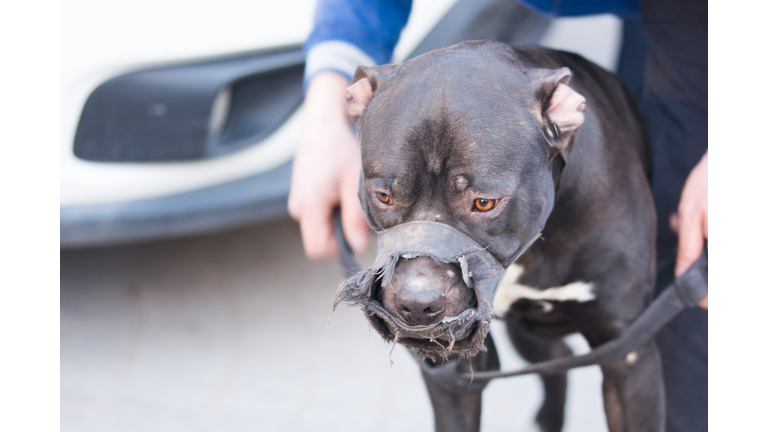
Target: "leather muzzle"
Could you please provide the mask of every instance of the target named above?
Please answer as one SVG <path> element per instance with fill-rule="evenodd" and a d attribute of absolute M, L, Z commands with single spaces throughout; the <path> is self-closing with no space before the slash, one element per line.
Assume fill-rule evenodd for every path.
<path fill-rule="evenodd" d="M 400 224 L 377 232 L 377 257 L 372 266 L 357 273 L 341 284 L 333 302 L 333 310 L 341 302 L 357 305 L 363 309 L 371 324 L 385 340 L 413 348 L 419 356 L 434 359 L 437 353 L 445 357 L 454 354 L 469 358 L 484 349 L 483 342 L 488 332 L 493 314 L 493 301 L 500 282 L 507 267 L 515 261 L 539 236 L 539 232 L 526 242 L 505 265 L 484 247 L 468 236 L 446 224 L 426 221 L 417 221 Z M 439 262 L 457 264 L 461 267 L 463 279 L 467 287 L 474 290 L 477 300 L 477 307 L 467 309 L 457 316 L 445 317 L 439 322 L 430 325 L 412 326 L 390 312 L 375 298 L 380 287 L 386 287 L 392 280 L 396 264 L 400 258 L 410 259 L 416 257 L 428 257 Z"/>

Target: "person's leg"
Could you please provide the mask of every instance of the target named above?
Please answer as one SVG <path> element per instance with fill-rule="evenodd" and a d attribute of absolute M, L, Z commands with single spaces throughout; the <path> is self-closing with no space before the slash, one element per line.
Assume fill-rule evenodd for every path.
<path fill-rule="evenodd" d="M 669 226 L 669 215 L 677 210 L 683 186 L 690 172 L 706 152 L 708 147 L 708 43 L 707 0 L 639 0 L 643 16 L 643 27 L 648 45 L 648 50 L 643 91 L 640 103 L 647 127 L 652 159 L 651 184 L 658 217 L 658 234 L 657 251 L 662 252 L 676 247 L 677 238 Z"/>
<path fill-rule="evenodd" d="M 708 149 L 707 120 L 708 77 L 707 44 L 707 2 L 703 0 L 640 0 L 644 30 L 649 49 L 641 105 L 647 127 L 652 159 L 651 184 L 658 217 L 657 255 L 657 289 L 664 289 L 673 279 L 677 238 L 669 225 L 669 215 L 676 211 L 684 183 L 690 172 Z M 695 432 L 707 430 L 708 405 L 708 315 L 705 310 L 691 309 L 682 312 L 657 335 L 656 340 L 661 353 L 667 399 L 667 432 Z"/>
<path fill-rule="evenodd" d="M 661 354 L 667 402 L 667 432 L 675 432 L 688 431 L 692 432 L 707 431 L 708 425 L 708 311 L 698 308 L 691 308 L 683 311 L 657 334 L 656 341 Z M 663 290 L 674 280 L 675 252 L 672 250 L 660 259 L 657 269 L 657 291 Z"/>
<path fill-rule="evenodd" d="M 616 74 L 619 78 L 630 91 L 634 98 L 639 101 L 641 97 L 643 85 L 645 64 L 648 52 L 647 43 L 642 28 L 642 22 L 638 19 L 624 19 L 622 26 L 622 44 Z"/>

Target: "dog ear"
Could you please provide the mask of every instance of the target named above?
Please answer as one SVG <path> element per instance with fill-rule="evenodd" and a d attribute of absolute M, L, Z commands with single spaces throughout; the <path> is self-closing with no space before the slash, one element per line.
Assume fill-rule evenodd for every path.
<path fill-rule="evenodd" d="M 370 67 L 358 66 L 352 81 L 352 85 L 346 89 L 346 103 L 348 115 L 351 121 L 357 124 L 361 117 L 363 111 L 370 101 L 375 91 L 379 88 L 381 83 L 389 77 L 394 71 L 395 65 L 384 65 L 386 66 Z"/>
<path fill-rule="evenodd" d="M 546 69 L 535 69 L 530 73 L 532 80 L 537 87 L 535 96 L 541 111 L 542 128 L 553 150 L 553 155 L 565 150 L 574 134 L 583 123 L 585 119 L 586 101 L 584 97 L 568 86 L 572 74 L 570 68 L 564 67 L 556 70 Z"/>

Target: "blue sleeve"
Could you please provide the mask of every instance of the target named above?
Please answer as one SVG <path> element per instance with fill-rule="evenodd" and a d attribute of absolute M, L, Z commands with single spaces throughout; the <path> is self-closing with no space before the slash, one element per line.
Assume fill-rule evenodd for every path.
<path fill-rule="evenodd" d="M 304 46 L 307 57 L 304 81 L 304 89 L 317 73 L 324 71 L 334 71 L 350 79 L 358 65 L 371 66 L 390 63 L 395 46 L 411 12 L 412 0 L 318 0 L 314 21 L 314 28 Z M 639 8 L 636 0 L 520 0 L 526 5 L 537 12 L 552 16 L 575 16 L 604 13 L 612 13 L 625 18 L 639 18 Z"/>
<path fill-rule="evenodd" d="M 344 41 L 357 47 L 369 56 L 378 64 L 385 64 L 390 62 L 396 44 L 411 12 L 412 0 L 318 0 L 314 23 L 314 28 L 304 46 L 307 52 L 317 44 L 327 41 Z"/>
<path fill-rule="evenodd" d="M 533 10 L 540 13 L 551 16 L 563 17 L 572 16 L 579 16 L 608 13 L 616 15 L 622 18 L 640 18 L 640 12 L 637 0 L 521 0 L 521 2 Z"/>

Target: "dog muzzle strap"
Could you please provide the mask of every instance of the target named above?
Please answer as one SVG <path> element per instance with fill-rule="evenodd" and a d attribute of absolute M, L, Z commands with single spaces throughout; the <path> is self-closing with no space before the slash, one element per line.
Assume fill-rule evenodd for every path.
<path fill-rule="evenodd" d="M 467 286 L 474 289 L 478 300 L 478 317 L 486 317 L 490 321 L 494 296 L 505 269 L 489 251 L 468 236 L 446 224 L 426 221 L 418 221 L 400 224 L 377 233 L 377 258 L 373 265 L 374 268 L 382 266 L 388 261 L 402 257 L 407 259 L 423 256 L 430 257 L 440 262 L 460 264 Z"/>
<path fill-rule="evenodd" d="M 386 341 L 397 342 L 414 349 L 423 356 L 433 357 L 437 346 L 443 346 L 443 355 L 452 354 L 471 356 L 484 349 L 483 342 L 488 331 L 493 314 L 493 300 L 506 268 L 491 252 L 470 237 L 448 225 L 429 221 L 408 222 L 377 232 L 377 255 L 375 261 L 369 269 L 361 269 L 341 233 L 340 218 L 337 217 L 336 237 L 339 244 L 341 262 L 348 279 L 341 285 L 333 303 L 335 308 L 341 302 L 357 305 L 363 309 L 372 325 Z M 409 259 L 418 257 L 428 257 L 438 262 L 455 264 L 461 267 L 463 279 L 467 287 L 474 290 L 478 307 L 468 309 L 454 317 L 446 317 L 440 322 L 423 326 L 411 326 L 384 308 L 375 298 L 378 286 L 388 286 L 393 277 L 395 266 L 400 258 Z M 539 237 L 538 233 L 520 247 L 509 261 L 513 262 Z"/>

